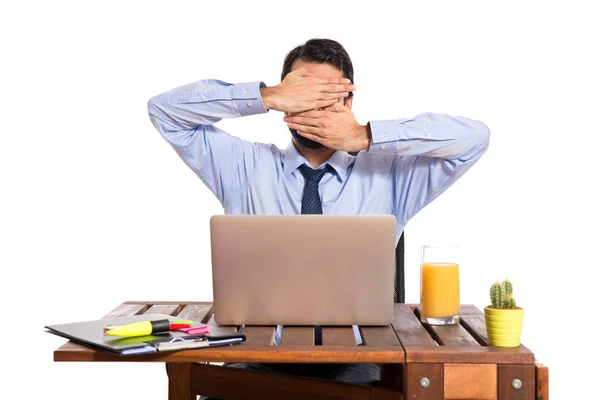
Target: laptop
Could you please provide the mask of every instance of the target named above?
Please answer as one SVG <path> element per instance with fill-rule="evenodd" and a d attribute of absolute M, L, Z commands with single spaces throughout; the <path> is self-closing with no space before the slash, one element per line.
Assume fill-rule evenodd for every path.
<path fill-rule="evenodd" d="M 374 325 L 386 325 L 391 323 L 393 314 L 393 293 L 395 262 L 396 220 L 392 215 L 215 215 L 210 220 L 214 304 L 214 320 L 221 325 Z"/>

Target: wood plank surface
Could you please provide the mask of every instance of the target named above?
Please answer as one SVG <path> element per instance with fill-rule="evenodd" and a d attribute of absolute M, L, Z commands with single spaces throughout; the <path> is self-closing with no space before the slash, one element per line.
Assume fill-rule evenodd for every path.
<path fill-rule="evenodd" d="M 535 400 L 536 388 L 536 384 L 535 365 L 498 365 L 498 399 L 525 400 Z M 521 381 L 522 387 L 518 389 L 513 388 L 513 381 L 518 378 Z"/>
<path fill-rule="evenodd" d="M 405 304 L 396 304 L 394 310 L 394 316 L 392 325 L 399 340 L 403 346 L 409 346 L 413 345 L 420 346 L 429 346 L 434 347 L 438 346 L 431 336 L 418 319 L 409 305 Z"/>
<path fill-rule="evenodd" d="M 182 319 L 187 319 L 202 323 L 206 323 L 212 314 L 212 304 L 188 304 L 177 314 L 177 318 Z"/>
<path fill-rule="evenodd" d="M 249 400 L 258 398 L 263 399 L 310 400 L 324 400 L 328 399 L 337 400 L 370 400 L 370 387 L 361 385 L 353 385 L 344 383 L 279 374 L 243 370 L 209 365 L 195 364 L 192 369 L 192 390 L 195 394 L 230 399 Z"/>
<path fill-rule="evenodd" d="M 351 326 L 335 327 L 328 327 L 322 326 L 322 346 L 347 346 L 349 347 L 356 346 L 356 340 Z"/>
<path fill-rule="evenodd" d="M 406 356 L 406 362 L 431 363 L 471 363 L 494 364 L 533 364 L 534 360 L 534 354 L 523 346 L 515 348 L 505 348 L 489 346 L 440 346 L 436 348 L 428 346 L 405 346 Z"/>
<path fill-rule="evenodd" d="M 391 348 L 376 348 L 364 346 L 315 346 L 308 348 L 304 346 L 275 346 L 253 347 L 244 343 L 230 346 L 196 349 L 174 352 L 165 352 L 141 355 L 137 355 L 133 357 L 123 357 L 73 344 L 66 347 L 61 347 L 54 352 L 54 361 L 60 361 L 87 362 L 91 361 L 114 362 L 232 362 L 255 363 L 284 363 L 288 362 L 301 363 L 401 363 L 405 362 L 405 352 L 397 346 Z"/>
<path fill-rule="evenodd" d="M 168 400 L 196 400 L 196 395 L 192 393 L 191 370 L 191 363 L 167 363 L 168 385 Z"/>
<path fill-rule="evenodd" d="M 165 314 L 175 316 L 179 314 L 183 310 L 184 306 L 180 304 L 166 305 L 158 305 L 154 304 L 143 314 Z"/>
<path fill-rule="evenodd" d="M 164 301 L 157 300 L 153 301 L 126 301 L 122 303 L 125 304 L 137 304 L 160 305 L 182 305 L 195 304 L 197 305 L 208 304 L 212 305 L 212 302 L 208 301 Z"/>
<path fill-rule="evenodd" d="M 458 324 L 439 326 L 441 325 L 434 325 L 424 324 L 424 327 L 439 344 L 445 346 L 480 346 L 479 342 L 462 326 Z M 415 314 L 416 318 L 420 318 L 420 310 L 418 306 L 415 310 Z"/>
<path fill-rule="evenodd" d="M 366 327 L 360 327 L 360 331 L 364 342 L 364 345 L 373 347 L 394 346 L 400 346 L 400 342 L 399 342 L 394 330 L 391 326 L 381 327 L 373 327 L 370 326 Z"/>
<path fill-rule="evenodd" d="M 314 327 L 285 326 L 284 325 L 282 332 L 281 342 L 280 345 L 283 346 L 314 346 Z"/>
<path fill-rule="evenodd" d="M 547 367 L 536 361 L 535 363 L 536 373 L 536 400 L 549 400 L 549 372 Z"/>
<path fill-rule="evenodd" d="M 460 317 L 461 318 L 460 323 L 473 337 L 475 339 L 479 342 L 480 345 L 488 345 L 488 341 L 484 314 L 481 312 L 477 313 L 467 314 L 461 314 Z"/>
<path fill-rule="evenodd" d="M 244 326 L 242 333 L 246 335 L 247 341 L 243 344 L 250 346 L 272 346 L 274 341 L 276 326 Z"/>
<path fill-rule="evenodd" d="M 435 363 L 410 363 L 405 365 L 404 395 L 404 399 L 434 400 L 440 400 L 444 398 L 444 368 L 443 364 Z M 420 384 L 422 378 L 427 378 L 429 381 L 429 387 L 424 387 Z"/>
<path fill-rule="evenodd" d="M 151 306 L 147 304 L 121 304 L 103 317 L 102 319 L 114 318 L 119 317 L 130 316 L 144 314 Z"/>
<path fill-rule="evenodd" d="M 471 304 L 462 304 L 460 307 L 460 316 L 477 315 L 483 315 L 483 311 Z"/>
<path fill-rule="evenodd" d="M 284 327 L 282 341 L 282 346 L 268 346 L 269 335 L 259 334 L 262 345 L 250 346 L 246 343 L 229 347 L 193 350 L 168 354 L 137 356 L 133 359 L 127 359 L 74 344 L 69 343 L 56 350 L 54 355 L 55 361 L 107 361 L 198 362 L 206 361 L 218 362 L 362 362 L 401 363 L 405 361 L 405 353 L 397 348 L 406 349 L 406 362 L 429 363 L 466 363 L 533 364 L 534 360 L 533 353 L 523 346 L 508 349 L 489 346 L 439 346 L 412 312 L 416 305 L 397 304 L 395 308 L 393 328 L 396 339 L 403 345 L 398 347 L 392 335 L 373 327 L 360 328 L 366 346 L 356 346 L 351 327 L 343 328 L 324 328 L 333 330 L 331 335 L 325 334 L 327 343 L 322 346 L 313 346 L 313 329 L 309 327 Z M 210 302 L 188 302 L 184 301 L 152 302 L 138 302 L 125 302 L 106 315 L 118 316 L 143 313 L 151 311 L 172 314 L 184 317 L 193 315 L 200 316 Z M 461 308 L 461 316 L 476 316 L 482 313 L 474 307 L 468 305 Z M 213 316 L 206 323 L 215 324 Z M 237 326 L 223 328 L 237 331 Z M 205 315 L 204 320 L 212 313 L 209 309 Z M 390 341 L 392 346 L 385 345 Z"/>
<path fill-rule="evenodd" d="M 497 400 L 497 368 L 496 364 L 444 364 L 444 400 Z"/>

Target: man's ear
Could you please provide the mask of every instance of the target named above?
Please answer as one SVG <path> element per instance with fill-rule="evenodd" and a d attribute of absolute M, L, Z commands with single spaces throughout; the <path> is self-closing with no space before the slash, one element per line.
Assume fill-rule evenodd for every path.
<path fill-rule="evenodd" d="M 351 110 L 352 108 L 353 100 L 353 96 L 351 97 L 346 97 L 344 100 L 344 105 Z"/>

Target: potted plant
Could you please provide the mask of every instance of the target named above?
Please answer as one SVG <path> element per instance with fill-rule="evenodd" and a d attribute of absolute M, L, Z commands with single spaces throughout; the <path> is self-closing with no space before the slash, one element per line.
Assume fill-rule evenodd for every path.
<path fill-rule="evenodd" d="M 517 306 L 512 294 L 513 287 L 510 281 L 507 279 L 500 283 L 496 281 L 490 288 L 490 296 L 492 304 L 484 309 L 485 319 L 489 345 L 503 347 L 518 347 L 520 343 L 522 324 L 524 313 L 523 309 Z"/>

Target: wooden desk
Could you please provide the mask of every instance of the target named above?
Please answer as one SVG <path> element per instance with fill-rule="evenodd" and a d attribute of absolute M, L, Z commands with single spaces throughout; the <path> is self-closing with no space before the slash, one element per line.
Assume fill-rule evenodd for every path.
<path fill-rule="evenodd" d="M 69 342 L 54 351 L 54 361 L 166 362 L 169 380 L 169 399 L 194 400 L 196 394 L 238 399 L 260 398 L 315 399 L 421 399 L 431 400 L 452 399 L 495 399 L 548 400 L 548 369 L 536 361 L 532 352 L 524 346 L 517 348 L 499 348 L 488 346 L 483 313 L 472 305 L 461 306 L 461 324 L 452 326 L 430 326 L 421 324 L 418 318 L 418 308 L 413 305 L 396 304 L 393 325 L 386 327 L 360 327 L 363 344 L 358 347 L 351 327 L 323 327 L 321 346 L 314 346 L 313 328 L 309 327 L 284 327 L 280 345 L 273 346 L 275 326 L 243 327 L 248 342 L 239 345 L 191 350 L 169 353 L 122 357 L 91 349 Z M 209 362 L 292 363 L 382 363 L 381 386 L 353 385 L 292 376 L 245 371 L 204 364 Z M 137 315 L 148 313 L 161 313 L 213 324 L 212 304 L 208 302 L 124 302 L 104 317 Z"/>

